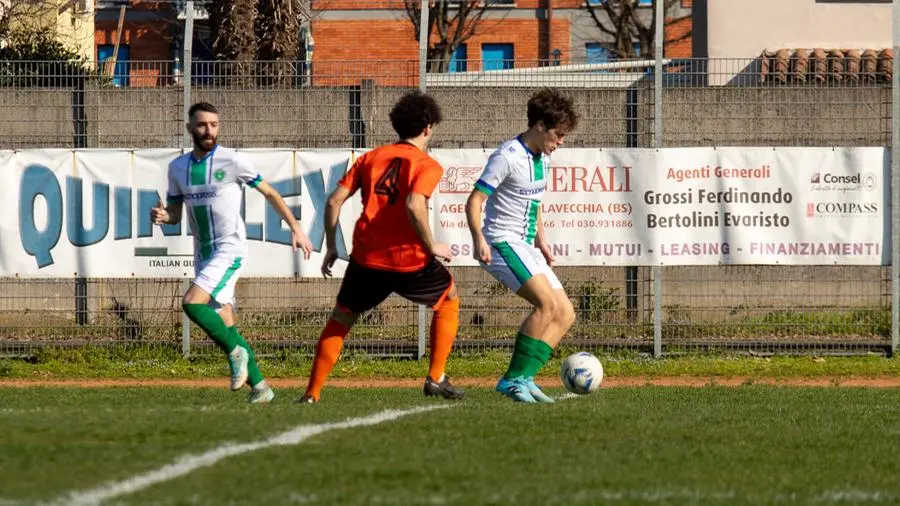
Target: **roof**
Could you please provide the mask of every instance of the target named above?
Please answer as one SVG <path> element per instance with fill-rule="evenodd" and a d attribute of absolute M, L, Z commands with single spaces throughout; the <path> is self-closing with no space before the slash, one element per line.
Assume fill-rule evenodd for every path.
<path fill-rule="evenodd" d="M 818 48 L 808 49 L 782 48 L 764 51 L 760 56 L 760 80 L 764 82 L 786 83 L 861 82 L 877 83 L 892 82 L 892 72 L 893 50 L 888 48 L 846 49 L 834 49 Z"/>

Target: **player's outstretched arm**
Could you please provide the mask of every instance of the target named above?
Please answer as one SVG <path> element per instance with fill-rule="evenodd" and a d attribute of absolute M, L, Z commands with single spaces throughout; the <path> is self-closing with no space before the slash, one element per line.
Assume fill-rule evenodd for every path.
<path fill-rule="evenodd" d="M 435 242 L 429 223 L 427 203 L 427 199 L 425 195 L 417 192 L 411 192 L 407 198 L 407 211 L 410 221 L 427 250 L 433 255 L 441 259 L 448 261 L 452 260 L 452 253 L 448 245 Z"/>
<path fill-rule="evenodd" d="M 470 195 L 466 204 L 466 217 L 473 240 L 473 255 L 476 260 L 483 263 L 490 263 L 491 259 L 491 250 L 482 232 L 482 210 L 488 195 L 478 189 L 474 189 Z"/>
<path fill-rule="evenodd" d="M 301 229 L 300 225 L 278 191 L 265 181 L 262 181 L 256 186 L 256 190 L 260 192 L 272 206 L 283 220 L 287 223 L 293 235 L 292 244 L 294 251 L 300 249 L 303 251 L 305 259 L 309 259 L 312 251 L 312 245 L 305 233 Z"/>

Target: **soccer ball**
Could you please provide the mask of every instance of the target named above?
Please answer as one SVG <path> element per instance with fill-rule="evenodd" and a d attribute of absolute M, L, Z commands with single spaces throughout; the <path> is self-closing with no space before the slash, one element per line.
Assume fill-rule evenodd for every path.
<path fill-rule="evenodd" d="M 588 394 L 597 390 L 602 382 L 604 374 L 601 362 L 593 355 L 587 352 L 579 352 L 566 357 L 562 362 L 560 372 L 560 378 L 565 388 L 570 392 L 580 395 Z"/>

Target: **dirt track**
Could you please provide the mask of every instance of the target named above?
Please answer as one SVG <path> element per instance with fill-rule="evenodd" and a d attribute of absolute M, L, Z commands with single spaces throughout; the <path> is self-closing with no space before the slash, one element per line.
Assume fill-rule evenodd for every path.
<path fill-rule="evenodd" d="M 614 377 L 605 379 L 601 388 L 648 386 L 677 386 L 684 387 L 729 386 L 733 387 L 752 384 L 758 385 L 860 387 L 888 388 L 900 387 L 900 377 L 864 378 L 812 378 L 686 377 Z M 61 387 L 80 388 L 136 387 L 227 387 L 229 381 L 224 377 L 220 379 L 0 379 L 0 388 Z M 396 378 L 351 379 L 334 378 L 328 381 L 329 387 L 361 388 L 421 388 L 422 379 Z M 456 385 L 473 387 L 493 387 L 496 381 L 494 377 L 452 378 Z M 305 386 L 306 378 L 285 379 L 280 377 L 267 380 L 275 388 L 300 388 Z M 554 378 L 539 378 L 538 383 L 549 387 L 558 386 L 559 382 Z"/>

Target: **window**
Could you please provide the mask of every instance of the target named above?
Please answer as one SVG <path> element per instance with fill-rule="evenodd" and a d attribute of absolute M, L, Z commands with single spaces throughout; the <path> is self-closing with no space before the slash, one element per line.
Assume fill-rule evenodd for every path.
<path fill-rule="evenodd" d="M 491 70 L 510 69 L 514 68 L 514 46 L 510 43 L 484 43 L 481 48 L 483 70 L 487 71 Z"/>
<path fill-rule="evenodd" d="M 129 52 L 129 45 L 120 44 L 113 72 L 113 84 L 118 87 L 125 87 L 129 86 L 129 75 L 130 71 Z M 108 70 L 105 64 L 106 60 L 111 59 L 115 50 L 115 45 L 97 45 L 97 52 L 98 61 L 101 62 L 100 69 L 108 76 Z"/>
<path fill-rule="evenodd" d="M 452 54 L 449 66 L 449 72 L 467 72 L 467 48 L 466 44 L 460 44 Z"/>
<path fill-rule="evenodd" d="M 613 43 L 607 43 L 592 42 L 585 44 L 585 50 L 587 63 L 592 64 L 609 63 L 619 59 Z M 641 49 L 640 42 L 633 42 L 634 58 L 640 58 L 640 51 Z"/>
<path fill-rule="evenodd" d="M 606 45 L 597 42 L 585 43 L 586 61 L 589 64 L 598 64 L 607 63 L 615 58 L 614 57 Z"/>
<path fill-rule="evenodd" d="M 81 14 L 92 13 L 94 9 L 94 0 L 79 0 L 74 3 L 77 13 Z"/>

